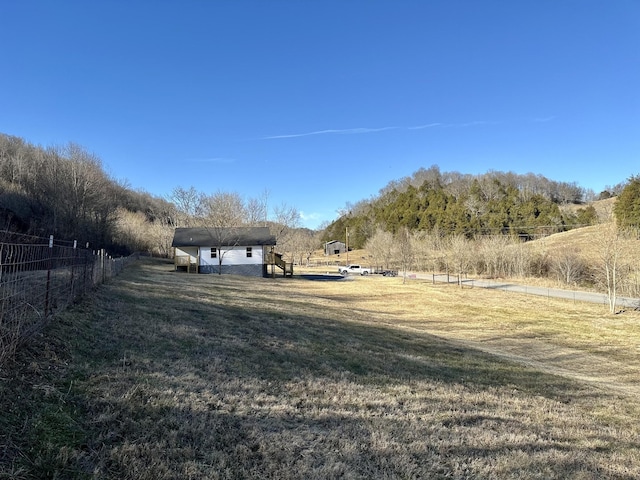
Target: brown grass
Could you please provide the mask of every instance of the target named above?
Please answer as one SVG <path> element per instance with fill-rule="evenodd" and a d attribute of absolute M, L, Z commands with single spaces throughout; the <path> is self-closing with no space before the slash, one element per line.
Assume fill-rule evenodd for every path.
<path fill-rule="evenodd" d="M 628 479 L 640 477 L 638 379 L 639 315 L 632 311 L 620 316 L 608 316 L 604 307 L 479 289 L 464 289 L 417 280 L 403 284 L 401 278 L 370 277 L 328 281 L 293 279 L 250 279 L 242 277 L 175 273 L 169 263 L 151 261 L 138 265 L 98 291 L 95 298 L 62 315 L 42 342 L 50 352 L 47 362 L 24 362 L 30 388 L 20 390 L 20 379 L 7 379 L 14 388 L 2 390 L 3 403 L 18 394 L 44 406 L 29 414 L 17 409 L 14 421 L 4 420 L 0 476 L 128 479 L 211 478 L 519 478 Z"/>
<path fill-rule="evenodd" d="M 607 199 L 597 200 L 584 205 L 576 204 L 561 205 L 561 210 L 573 213 L 577 212 L 577 210 L 582 209 L 589 206 L 593 206 L 596 212 L 598 223 L 605 223 L 611 220 L 613 214 L 613 210 L 617 197 L 612 197 Z"/>
<path fill-rule="evenodd" d="M 610 222 L 601 224 L 579 228 L 555 234 L 529 243 L 528 246 L 539 250 L 543 250 L 552 255 L 565 249 L 569 249 L 579 255 L 587 262 L 593 265 L 597 263 L 602 253 L 602 237 L 607 234 L 607 229 L 610 228 Z M 625 262 L 635 264 L 640 253 L 640 242 L 635 238 L 630 238 L 625 241 L 621 249 L 622 256 L 621 260 Z"/>

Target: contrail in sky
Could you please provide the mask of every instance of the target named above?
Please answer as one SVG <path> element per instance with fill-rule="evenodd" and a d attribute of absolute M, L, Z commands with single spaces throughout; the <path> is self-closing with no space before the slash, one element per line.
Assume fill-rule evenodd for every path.
<path fill-rule="evenodd" d="M 433 123 L 422 125 L 410 127 L 407 127 L 408 130 L 416 130 L 430 128 L 442 126 L 444 126 L 444 124 L 437 122 L 438 123 Z"/>
<path fill-rule="evenodd" d="M 341 129 L 330 129 L 311 132 L 295 134 L 290 134 L 270 136 L 264 137 L 264 139 L 272 139 L 293 138 L 316 135 L 331 134 L 359 134 L 370 133 L 388 130 L 398 129 L 400 127 L 383 127 L 381 128 L 363 128 Z"/>
<path fill-rule="evenodd" d="M 552 121 L 557 117 L 554 116 L 550 116 L 546 117 L 541 117 L 533 118 L 532 121 L 535 122 L 540 123 L 544 123 Z"/>
<path fill-rule="evenodd" d="M 185 160 L 188 162 L 201 163 L 234 163 L 236 160 L 232 158 L 216 157 L 212 157 L 208 158 L 194 158 Z"/>
<path fill-rule="evenodd" d="M 494 124 L 499 122 L 479 121 L 472 121 L 472 122 L 448 124 L 437 122 L 417 126 L 403 127 L 393 126 L 377 128 L 362 128 L 340 129 L 329 129 L 303 133 L 276 135 L 263 137 L 264 140 L 278 139 L 295 138 L 308 136 L 332 134 L 350 135 L 355 134 L 362 134 L 393 130 L 416 130 L 439 127 L 444 128 L 459 128 L 476 126 Z"/>

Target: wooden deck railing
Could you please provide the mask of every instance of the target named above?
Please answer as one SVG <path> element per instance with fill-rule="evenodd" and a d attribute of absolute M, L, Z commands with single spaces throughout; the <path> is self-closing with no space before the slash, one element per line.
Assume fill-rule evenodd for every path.
<path fill-rule="evenodd" d="M 282 269 L 285 276 L 293 276 L 293 264 L 283 260 L 282 255 L 274 252 L 269 252 L 267 255 L 267 263 L 270 265 L 275 265 L 281 269 Z"/>
<path fill-rule="evenodd" d="M 189 273 L 193 272 L 197 273 L 198 269 L 198 264 L 197 259 L 191 256 L 187 255 L 180 255 L 174 257 L 174 263 L 176 271 L 180 267 L 186 267 L 187 272 Z"/>

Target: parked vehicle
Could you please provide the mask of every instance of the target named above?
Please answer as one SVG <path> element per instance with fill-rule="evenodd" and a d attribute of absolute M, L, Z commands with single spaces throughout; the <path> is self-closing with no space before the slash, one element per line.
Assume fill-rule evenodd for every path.
<path fill-rule="evenodd" d="M 365 267 L 361 267 L 360 265 L 354 264 L 343 266 L 338 266 L 338 272 L 344 276 L 351 274 L 368 275 L 373 272 L 373 269 Z"/>
<path fill-rule="evenodd" d="M 357 274 L 365 276 L 372 274 L 379 274 L 384 276 L 395 277 L 399 274 L 397 270 L 379 268 L 371 267 L 363 267 L 357 264 L 350 264 L 345 266 L 338 266 L 338 272 L 344 276 L 351 274 Z"/>

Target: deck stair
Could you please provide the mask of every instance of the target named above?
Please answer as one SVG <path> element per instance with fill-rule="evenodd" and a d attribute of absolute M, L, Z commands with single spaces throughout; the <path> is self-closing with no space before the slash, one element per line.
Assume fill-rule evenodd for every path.
<path fill-rule="evenodd" d="M 278 267 L 282 270 L 285 277 L 289 276 L 293 276 L 293 264 L 284 260 L 283 255 L 272 251 L 268 252 L 267 259 L 267 264 L 272 266 L 271 272 L 272 276 L 275 276 L 275 270 L 273 267 L 274 265 Z"/>

